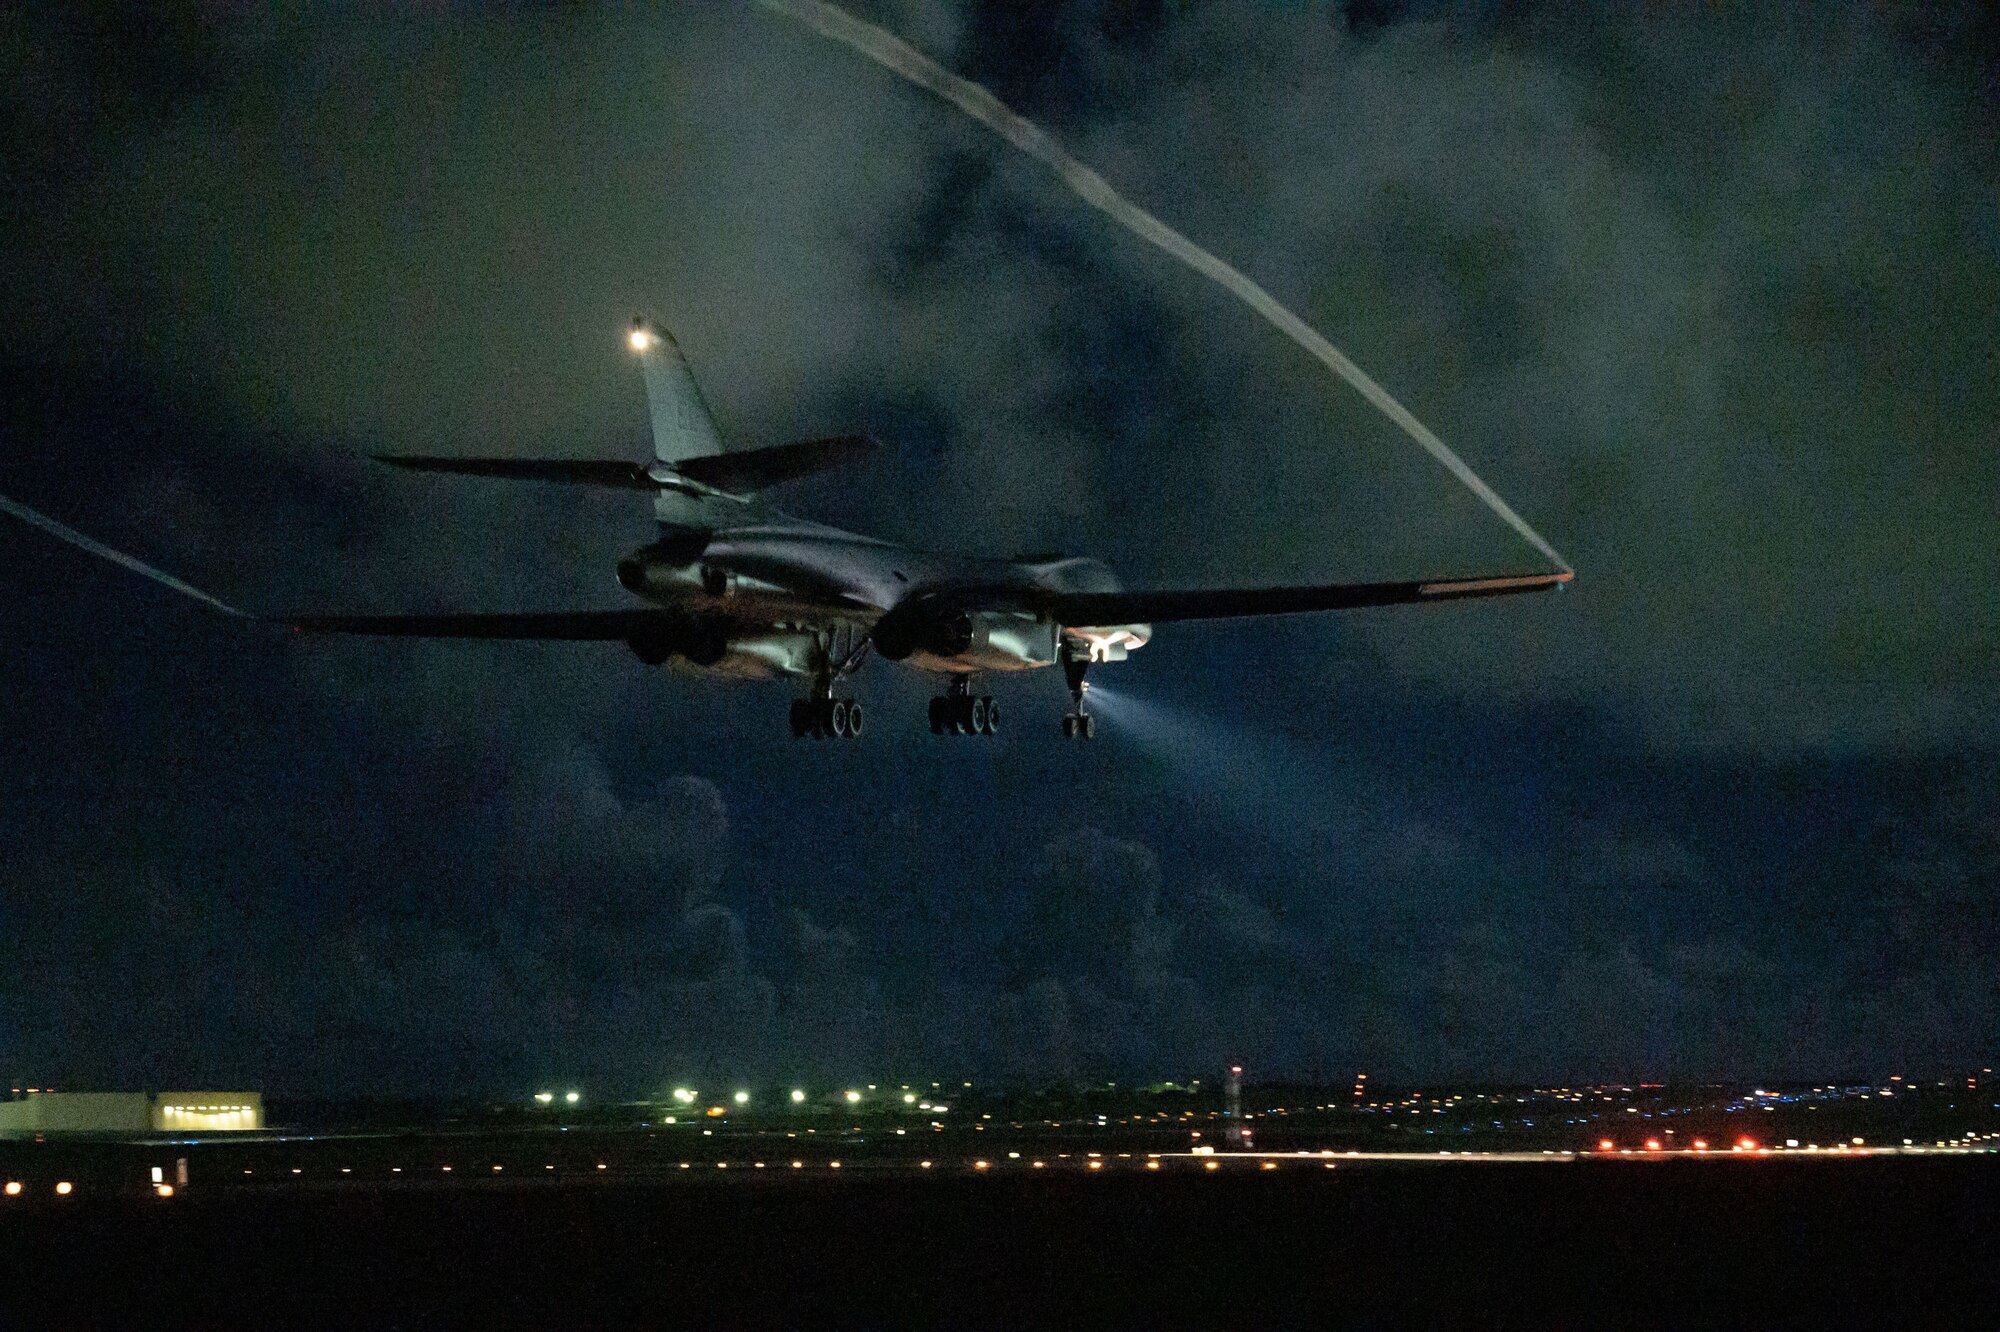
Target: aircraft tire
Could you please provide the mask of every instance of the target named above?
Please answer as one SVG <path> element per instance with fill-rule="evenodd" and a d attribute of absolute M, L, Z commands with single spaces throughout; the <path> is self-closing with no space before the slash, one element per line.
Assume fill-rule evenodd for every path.
<path fill-rule="evenodd" d="M 989 737 L 997 734 L 1000 727 L 1001 711 L 999 701 L 989 696 L 986 701 L 986 710 L 985 727 L 983 733 Z"/>
<path fill-rule="evenodd" d="M 1079 718 L 1079 733 L 1082 739 L 1089 740 L 1094 738 L 1095 726 L 1094 716 L 1090 714 L 1082 714 Z"/>
<path fill-rule="evenodd" d="M 849 706 L 846 700 L 834 699 L 827 706 L 828 719 L 827 730 L 835 738 L 846 739 L 849 733 Z"/>
<path fill-rule="evenodd" d="M 847 704 L 847 739 L 859 739 L 863 732 L 864 722 L 864 712 L 863 705 L 858 701 L 852 701 Z"/>
<path fill-rule="evenodd" d="M 966 727 L 967 732 L 974 735 L 983 735 L 987 733 L 987 720 L 988 712 L 987 701 L 984 696 L 973 696 L 967 704 Z"/>

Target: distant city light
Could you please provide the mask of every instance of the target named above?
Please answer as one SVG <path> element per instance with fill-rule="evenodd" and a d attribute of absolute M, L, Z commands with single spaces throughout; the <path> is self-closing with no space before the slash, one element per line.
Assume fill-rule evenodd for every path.
<path fill-rule="evenodd" d="M 12 1197 L 20 1195 L 23 1187 L 20 1181 L 10 1180 L 5 1185 L 4 1190 L 5 1196 Z"/>
<path fill-rule="evenodd" d="M 750 1095 L 748 1091 L 742 1090 L 738 1090 L 733 1097 L 735 1104 L 740 1105 L 747 1105 L 750 1100 Z"/>
<path fill-rule="evenodd" d="M 851 1089 L 845 1092 L 845 1099 L 850 1104 L 854 1104 L 859 1103 L 862 1098 L 861 1092 Z"/>
<path fill-rule="evenodd" d="M 542 1091 L 535 1094 L 534 1099 L 538 1102 L 544 1104 L 550 1104 L 554 1099 L 554 1093 L 549 1091 Z"/>
<path fill-rule="evenodd" d="M 907 1104 L 915 1103 L 917 1099 L 916 1094 L 906 1092 L 903 1096 L 903 1101 Z"/>
<path fill-rule="evenodd" d="M 684 1087 L 677 1087 L 672 1091 L 672 1095 L 675 1100 L 684 1104 L 692 1104 L 696 1099 L 696 1092 L 692 1089 Z"/>
<path fill-rule="evenodd" d="M 580 1101 L 580 1092 L 572 1090 L 565 1093 L 564 1099 L 566 1103 L 574 1105 Z"/>
<path fill-rule="evenodd" d="M 55 1192 L 61 1196 L 67 1196 L 72 1192 L 73 1186 L 71 1182 L 67 1181 L 60 1181 L 55 1186 Z"/>
<path fill-rule="evenodd" d="M 806 1094 L 804 1090 L 800 1089 L 793 1089 L 790 1093 L 790 1099 L 794 1104 L 803 1103 L 806 1099 Z"/>

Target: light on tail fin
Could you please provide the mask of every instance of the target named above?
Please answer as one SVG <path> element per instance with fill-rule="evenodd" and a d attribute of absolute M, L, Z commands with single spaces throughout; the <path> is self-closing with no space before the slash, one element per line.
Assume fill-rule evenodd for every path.
<path fill-rule="evenodd" d="M 686 359 L 671 335 L 640 316 L 634 317 L 627 343 L 641 360 L 653 429 L 655 459 L 668 464 L 722 453 L 722 442 Z"/>

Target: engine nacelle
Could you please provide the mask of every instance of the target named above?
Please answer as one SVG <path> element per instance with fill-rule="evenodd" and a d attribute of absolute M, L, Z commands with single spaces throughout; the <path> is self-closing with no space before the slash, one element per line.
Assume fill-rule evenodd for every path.
<path fill-rule="evenodd" d="M 709 618 L 689 616 L 680 618 L 663 618 L 627 639 L 628 644 L 636 656 L 646 665 L 661 665 L 679 656 L 696 666 L 708 667 L 717 664 L 729 650 L 730 636 L 726 622 Z"/>
<path fill-rule="evenodd" d="M 872 635 L 876 652 L 889 661 L 911 660 L 916 665 L 944 671 L 1008 670 L 1047 664 L 1055 660 L 1055 626 L 1026 613 L 994 611 L 970 612 L 951 606 L 917 603 L 897 607 L 878 622 Z"/>
<path fill-rule="evenodd" d="M 978 639 L 978 627 L 973 616 L 961 609 L 920 607 L 891 611 L 878 622 L 873 635 L 875 649 L 885 660 L 902 661 L 920 651 L 931 656 L 949 658 L 960 656 L 970 650 Z"/>

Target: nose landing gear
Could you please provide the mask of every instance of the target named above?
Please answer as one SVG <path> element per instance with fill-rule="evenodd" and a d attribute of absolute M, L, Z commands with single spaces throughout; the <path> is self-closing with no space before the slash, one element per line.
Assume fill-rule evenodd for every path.
<path fill-rule="evenodd" d="M 1094 717 L 1084 710 L 1084 700 L 1089 688 L 1084 677 L 1090 663 L 1087 655 L 1077 653 L 1065 643 L 1060 653 L 1060 659 L 1073 699 L 1073 709 L 1061 719 L 1064 738 L 1088 740 L 1094 737 L 1095 728 Z"/>

